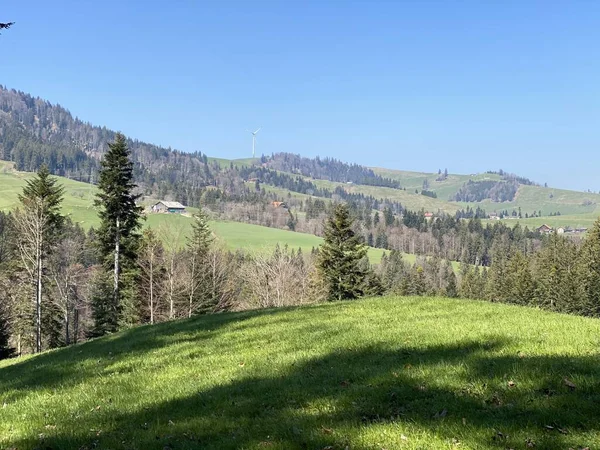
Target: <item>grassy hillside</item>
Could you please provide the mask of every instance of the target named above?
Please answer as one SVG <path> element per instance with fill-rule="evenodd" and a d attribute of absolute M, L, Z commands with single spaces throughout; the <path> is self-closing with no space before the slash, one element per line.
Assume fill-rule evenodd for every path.
<path fill-rule="evenodd" d="M 0 362 L 0 448 L 223 449 L 417 449 L 598 448 L 600 444 L 600 394 L 599 321 L 498 304 L 435 298 L 398 298 L 392 297 L 282 310 L 263 310 L 219 315 L 137 328 L 81 345 L 16 360 Z"/>
<path fill-rule="evenodd" d="M 563 215 L 595 214 L 600 214 L 600 194 L 588 193 L 557 189 L 546 188 L 538 186 L 533 186 L 521 185 L 513 201 L 500 203 L 492 202 L 488 200 L 476 203 L 460 203 L 464 206 L 469 205 L 473 207 L 474 204 L 478 205 L 485 209 L 488 213 L 495 211 L 508 210 L 509 212 L 520 207 L 523 214 L 541 210 L 543 215 L 546 216 L 552 212 L 559 212 Z"/>
<path fill-rule="evenodd" d="M 287 245 L 291 248 L 301 248 L 305 252 L 310 252 L 313 247 L 318 247 L 323 240 L 317 236 L 237 222 L 230 222 L 212 221 L 211 227 L 218 238 L 227 247 L 232 250 L 241 249 L 252 252 L 272 252 L 276 245 Z M 63 211 L 84 228 L 88 228 L 99 223 L 96 209 L 92 206 L 95 187 L 87 184 L 59 177 L 65 188 Z M 28 178 L 33 177 L 32 173 L 17 172 L 13 168 L 13 164 L 0 161 L 0 210 L 10 210 L 18 204 L 18 196 Z M 184 245 L 186 236 L 190 233 L 192 221 L 190 217 L 159 214 L 148 214 L 144 227 L 151 227 L 161 234 L 161 228 L 169 228 L 168 238 L 170 243 L 174 241 L 180 245 Z M 378 263 L 383 253 L 381 249 L 369 248 L 369 258 L 374 263 Z M 414 255 L 406 255 L 406 260 L 414 263 Z"/>
<path fill-rule="evenodd" d="M 449 174 L 447 179 L 442 181 L 436 181 L 439 175 L 436 173 L 414 172 L 380 168 L 371 168 L 374 172 L 386 177 L 397 180 L 401 183 L 401 186 L 412 192 L 416 189 L 421 190 L 423 185 L 423 181 L 427 180 L 430 186 L 430 190 L 434 190 L 438 195 L 438 199 L 446 201 L 457 193 L 464 183 L 470 180 L 476 181 L 495 180 L 497 181 L 501 179 L 500 175 L 487 173 L 466 175 L 454 174 Z"/>
<path fill-rule="evenodd" d="M 310 253 L 313 247 L 317 247 L 322 243 L 323 239 L 314 235 L 237 222 L 225 221 L 211 221 L 210 225 L 218 240 L 226 247 L 231 250 L 242 249 L 246 251 L 260 253 L 272 253 L 277 244 L 282 246 L 287 244 L 291 250 L 301 248 L 304 253 Z M 146 226 L 150 227 L 157 231 L 160 237 L 163 225 L 168 225 L 170 242 L 175 238 L 180 245 L 184 245 L 186 236 L 191 232 L 192 219 L 188 217 L 159 214 L 152 214 L 147 217 Z M 372 263 L 379 263 L 385 250 L 377 248 L 369 248 L 368 253 L 369 258 Z M 406 261 L 415 262 L 415 255 L 404 255 Z"/>
<path fill-rule="evenodd" d="M 508 210 L 509 212 L 520 207 L 523 214 L 541 210 L 544 217 L 540 224 L 552 219 L 547 216 L 551 213 L 559 212 L 563 215 L 600 215 L 600 194 L 582 192 L 538 186 L 521 185 L 514 200 L 510 202 L 493 202 L 488 200 L 480 202 L 449 202 L 463 209 L 468 206 L 472 208 L 481 207 L 489 213 L 496 211 Z M 502 179 L 499 175 L 486 173 L 467 175 L 450 174 L 445 181 L 435 181 L 438 176 L 437 173 L 414 172 L 377 168 L 372 168 L 377 174 L 400 181 L 401 185 L 414 193 L 415 188 L 421 190 L 424 179 L 428 180 L 431 190 L 436 192 L 439 200 L 447 200 L 455 195 L 458 190 L 469 180 L 477 181 Z M 560 225 L 567 225 L 576 226 L 576 222 L 572 221 L 568 223 L 559 222 Z"/>
<path fill-rule="evenodd" d="M 97 213 L 92 206 L 95 190 L 94 186 L 65 178 L 59 177 L 65 189 L 63 204 L 63 210 L 65 214 L 69 214 L 74 221 L 79 223 L 86 228 L 97 222 Z M 6 211 L 15 207 L 18 203 L 18 195 L 21 193 L 26 181 L 34 176 L 34 173 L 20 172 L 15 171 L 13 163 L 0 161 L 0 210 Z"/>
<path fill-rule="evenodd" d="M 531 229 L 536 228 L 544 224 L 546 224 L 552 227 L 564 227 L 569 226 L 573 228 L 579 228 L 583 227 L 587 228 L 591 228 L 595 221 L 598 219 L 599 213 L 594 213 L 590 214 L 564 215 L 559 216 L 515 219 L 504 220 L 501 222 L 509 226 L 514 226 L 514 224 L 519 223 L 524 227 L 525 225 Z M 496 220 L 484 220 L 483 223 L 489 223 L 494 224 Z"/>
<path fill-rule="evenodd" d="M 414 190 L 406 190 L 383 187 L 362 185 L 349 185 L 345 183 L 333 182 L 325 180 L 320 180 L 310 179 L 315 185 L 322 188 L 326 188 L 332 191 L 338 186 L 343 187 L 347 192 L 354 193 L 361 193 L 365 195 L 370 195 L 377 199 L 386 198 L 400 202 L 406 209 L 418 211 L 423 208 L 427 211 L 437 212 L 439 210 L 450 213 L 454 213 L 459 208 L 458 204 L 452 203 L 439 199 L 432 198 L 415 193 Z"/>

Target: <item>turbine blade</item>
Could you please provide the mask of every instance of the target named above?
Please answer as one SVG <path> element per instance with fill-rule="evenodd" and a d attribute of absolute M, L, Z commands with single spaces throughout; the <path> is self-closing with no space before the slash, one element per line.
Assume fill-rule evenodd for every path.
<path fill-rule="evenodd" d="M 256 130 L 253 134 L 254 134 L 258 133 L 261 129 L 263 127 L 258 127 L 260 128 Z"/>

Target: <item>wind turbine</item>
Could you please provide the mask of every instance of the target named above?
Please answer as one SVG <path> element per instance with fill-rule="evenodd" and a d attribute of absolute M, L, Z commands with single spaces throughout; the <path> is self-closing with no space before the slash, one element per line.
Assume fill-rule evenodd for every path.
<path fill-rule="evenodd" d="M 255 158 L 255 150 L 256 134 L 260 131 L 262 127 L 258 127 L 260 128 L 253 132 L 252 131 L 246 130 L 252 134 L 252 157 Z"/>

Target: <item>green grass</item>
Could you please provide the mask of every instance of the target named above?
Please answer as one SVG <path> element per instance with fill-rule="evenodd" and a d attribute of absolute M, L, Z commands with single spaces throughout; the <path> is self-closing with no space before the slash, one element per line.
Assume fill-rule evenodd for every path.
<path fill-rule="evenodd" d="M 208 157 L 207 159 L 209 163 L 217 163 L 220 167 L 224 168 L 225 167 L 229 167 L 232 163 L 234 167 L 240 168 L 244 166 L 249 166 L 260 163 L 260 158 L 250 158 L 232 159 L 228 159 L 213 157 Z"/>
<path fill-rule="evenodd" d="M 377 199 L 388 199 L 399 202 L 407 209 L 415 211 L 422 209 L 426 211 L 435 212 L 439 210 L 450 213 L 453 213 L 461 207 L 458 204 L 445 201 L 442 199 L 436 199 L 418 194 L 409 189 L 406 190 L 375 186 L 359 185 L 356 184 L 350 185 L 343 183 L 306 178 L 318 187 L 328 189 L 332 191 L 338 186 L 343 187 L 347 192 L 354 193 L 361 193 L 367 196 L 370 195 Z"/>
<path fill-rule="evenodd" d="M 450 202 L 462 209 L 468 206 L 472 208 L 480 207 L 490 213 L 495 211 L 499 212 L 505 210 L 511 211 L 520 207 L 523 214 L 541 210 L 547 222 L 554 219 L 547 214 L 559 212 L 563 215 L 575 216 L 580 215 L 600 215 L 600 194 L 582 192 L 538 186 L 521 185 L 514 200 L 510 202 L 494 202 L 487 200 L 480 202 Z M 465 182 L 469 180 L 477 181 L 488 180 L 501 180 L 499 175 L 486 173 L 466 175 L 449 174 L 448 179 L 440 182 L 434 180 L 439 176 L 435 173 L 414 172 L 377 168 L 372 168 L 377 174 L 400 181 L 401 185 L 414 193 L 414 189 L 421 189 L 423 181 L 427 179 L 431 189 L 438 193 L 438 200 L 447 200 L 455 195 Z M 574 223 L 554 222 L 558 225 L 572 225 Z"/>
<path fill-rule="evenodd" d="M 401 186 L 414 193 L 415 189 L 421 190 L 425 179 L 429 182 L 429 189 L 436 192 L 439 200 L 447 201 L 455 195 L 463 185 L 469 180 L 477 181 L 492 180 L 501 180 L 500 176 L 496 174 L 483 173 L 467 175 L 455 174 L 448 174 L 448 179 L 441 181 L 436 181 L 439 175 L 436 173 L 414 172 L 381 168 L 371 168 L 374 172 L 385 177 L 397 180 L 401 183 Z"/>
<path fill-rule="evenodd" d="M 224 314 L 137 328 L 73 347 L 0 363 L 0 448 L 105 449 L 413 449 L 526 449 L 528 441 L 538 449 L 600 448 L 600 321 L 524 308 L 472 301 L 431 298 L 398 298 L 392 297 L 280 310 L 265 310 Z M 564 378 L 574 383 L 574 390 L 565 385 Z"/>
<path fill-rule="evenodd" d="M 211 221 L 210 226 L 216 237 L 217 241 L 230 250 L 241 249 L 250 253 L 268 254 L 273 252 L 277 244 L 283 246 L 287 244 L 290 249 L 296 249 L 301 248 L 303 252 L 307 254 L 322 243 L 323 239 L 314 235 L 232 221 Z M 160 237 L 170 242 L 176 242 L 181 246 L 185 245 L 186 238 L 191 232 L 192 219 L 189 217 L 164 214 L 149 214 L 144 225 L 155 230 Z M 380 262 L 384 250 L 370 247 L 367 253 L 371 262 L 376 264 Z M 410 262 L 414 262 L 414 255 L 405 255 L 405 259 Z M 165 236 L 161 230 L 169 230 Z"/>
<path fill-rule="evenodd" d="M 600 215 L 600 211 L 599 213 L 566 215 L 547 217 L 526 218 L 520 219 L 504 219 L 500 222 L 512 227 L 517 223 L 519 223 L 524 227 L 526 226 L 530 229 L 536 228 L 544 224 L 546 224 L 552 227 L 564 227 L 569 226 L 574 229 L 583 227 L 587 228 L 591 228 Z M 494 220 L 485 220 L 482 222 L 493 224 L 497 222 Z"/>
<path fill-rule="evenodd" d="M 95 192 L 95 187 L 89 184 L 76 181 L 65 178 L 58 177 L 65 190 L 63 204 L 63 211 L 71 217 L 73 221 L 77 222 L 85 228 L 97 223 L 97 212 L 93 206 L 93 200 Z M 21 194 L 27 180 L 33 177 L 34 173 L 18 172 L 13 169 L 13 164 L 5 161 L 0 161 L 0 210 L 7 211 L 15 208 L 18 204 L 18 195 Z"/>
<path fill-rule="evenodd" d="M 317 247 L 322 243 L 322 238 L 312 235 L 237 222 L 229 222 L 213 221 L 210 226 L 219 240 L 230 250 L 242 249 L 250 252 L 271 253 L 277 244 L 282 246 L 286 244 L 292 249 L 302 248 L 303 252 L 310 252 L 313 247 Z M 76 222 L 86 229 L 92 226 L 97 226 L 99 222 L 96 209 L 92 206 L 95 187 L 88 184 L 75 181 L 66 178 L 58 177 L 65 190 L 64 199 L 62 207 L 63 213 L 68 215 Z M 191 217 L 166 214 L 148 214 L 143 226 L 153 228 L 159 235 L 164 234 L 170 242 L 174 241 L 182 247 L 191 230 Z M 0 210 L 10 210 L 18 205 L 18 196 L 27 180 L 35 174 L 14 171 L 12 163 L 0 161 Z M 369 248 L 369 258 L 374 263 L 379 263 L 383 253 L 382 249 Z M 189 212 L 194 212 L 195 208 L 188 208 Z M 164 229 L 170 229 L 167 233 Z"/>

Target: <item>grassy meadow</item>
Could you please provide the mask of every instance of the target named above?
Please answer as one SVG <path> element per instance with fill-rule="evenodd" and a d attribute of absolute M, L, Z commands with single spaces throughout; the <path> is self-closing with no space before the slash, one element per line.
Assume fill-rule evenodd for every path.
<path fill-rule="evenodd" d="M 437 298 L 389 297 L 284 309 L 228 313 L 135 328 L 83 344 L 0 363 L 0 448 L 105 449 L 322 449 L 340 450 L 395 449 L 575 449 L 600 447 L 600 321 L 520 307 L 463 300 Z"/>
<path fill-rule="evenodd" d="M 306 253 L 321 244 L 322 238 L 313 235 L 237 222 L 219 221 L 211 221 L 210 225 L 218 240 L 226 247 L 231 250 L 242 249 L 249 252 L 271 253 L 277 244 L 295 249 L 300 248 Z M 63 204 L 63 212 L 86 229 L 99 224 L 97 211 L 93 205 L 93 200 L 96 188 L 92 185 L 71 180 L 66 178 L 58 177 L 65 188 Z M 143 226 L 153 228 L 164 240 L 179 246 L 184 245 L 186 238 L 191 231 L 192 219 L 188 216 L 183 216 L 164 214 L 148 214 Z M 0 162 L 0 210 L 9 210 L 18 205 L 18 197 L 27 179 L 31 178 L 35 174 L 15 171 L 12 163 Z M 379 263 L 383 254 L 383 249 L 369 248 L 369 257 L 372 263 Z M 406 255 L 407 261 L 411 262 L 415 260 L 414 255 Z M 195 208 L 188 208 L 190 212 L 194 213 Z"/>

